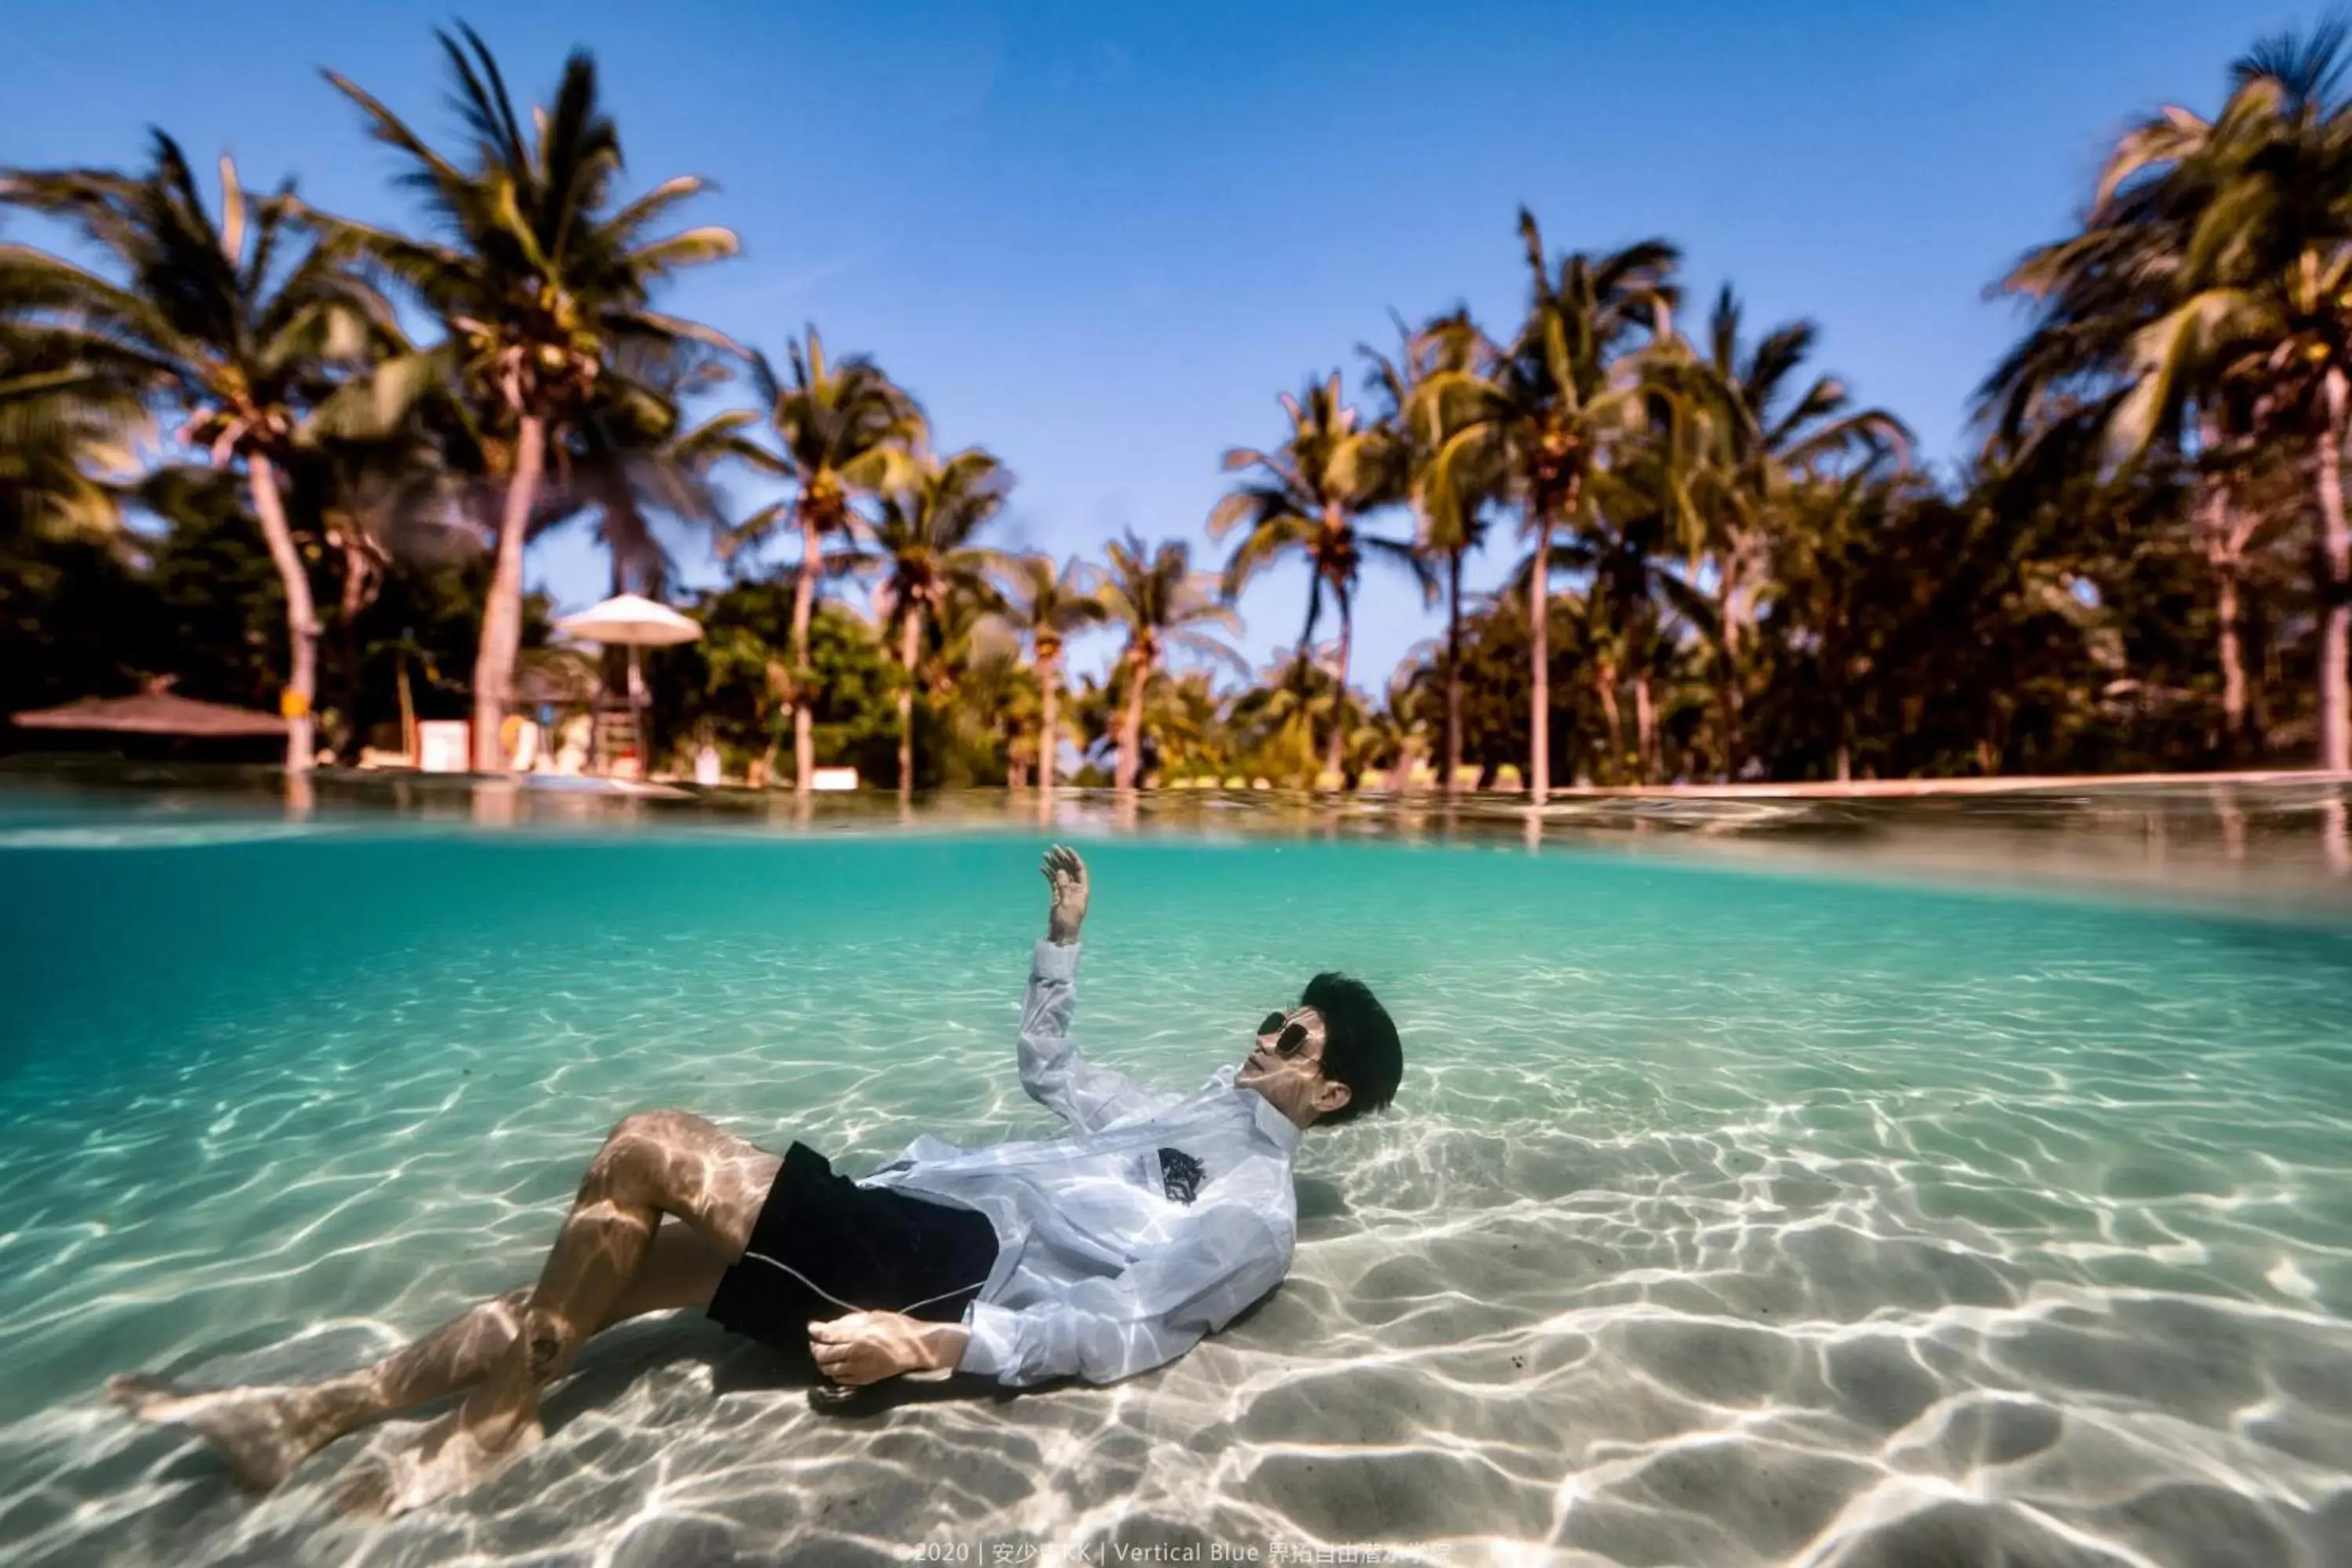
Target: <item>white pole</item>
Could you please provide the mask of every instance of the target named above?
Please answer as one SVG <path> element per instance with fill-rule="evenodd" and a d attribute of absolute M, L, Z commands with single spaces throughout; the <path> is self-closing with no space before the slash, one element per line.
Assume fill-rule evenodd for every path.
<path fill-rule="evenodd" d="M 649 704 L 641 669 L 641 648 L 631 643 L 628 649 L 628 678 L 636 739 L 640 781 L 650 782 L 650 738 L 648 725 Z"/>

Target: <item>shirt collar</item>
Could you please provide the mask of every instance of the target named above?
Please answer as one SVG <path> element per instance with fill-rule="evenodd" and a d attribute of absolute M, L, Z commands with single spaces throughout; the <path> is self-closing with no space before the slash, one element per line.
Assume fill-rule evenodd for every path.
<path fill-rule="evenodd" d="M 1230 1064 L 1218 1069 L 1213 1080 L 1245 1100 L 1256 1128 L 1287 1157 L 1295 1154 L 1304 1131 L 1255 1089 L 1239 1086 L 1236 1081 L 1239 1067 Z"/>
<path fill-rule="evenodd" d="M 1249 1098 L 1253 1118 L 1260 1131 L 1287 1156 L 1294 1155 L 1304 1131 L 1270 1100 L 1255 1089 L 1244 1088 L 1236 1090 Z"/>

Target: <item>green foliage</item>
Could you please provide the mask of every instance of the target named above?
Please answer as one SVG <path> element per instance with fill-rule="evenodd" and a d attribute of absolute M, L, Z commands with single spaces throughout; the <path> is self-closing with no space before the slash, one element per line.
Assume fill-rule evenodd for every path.
<path fill-rule="evenodd" d="M 25 539 L 0 547 L 0 713 L 55 705 L 91 695 L 122 695 L 137 689 L 142 672 L 169 666 L 152 590 L 127 552 L 110 541 L 69 537 Z"/>
<path fill-rule="evenodd" d="M 179 694 L 267 710 L 287 680 L 283 591 L 238 481 L 207 469 L 166 469 L 142 485 L 137 497 L 143 522 L 125 545 L 77 540 L 47 542 L 32 552 L 0 552 L 0 711 L 132 690 L 151 677 L 170 676 Z M 419 717 L 462 717 L 488 566 L 486 557 L 473 552 L 393 556 L 385 563 L 379 589 L 347 627 L 337 616 L 324 642 L 327 741 L 354 752 L 361 742 L 396 747 L 398 668 L 405 660 Z M 312 538 L 302 553 L 320 602 L 335 603 L 339 562 Z M 525 645 L 543 644 L 549 628 L 546 605 L 535 595 L 527 605 Z"/>
<path fill-rule="evenodd" d="M 740 772 L 754 759 L 790 752 L 792 690 L 803 685 L 810 694 L 820 764 L 855 766 L 868 783 L 892 776 L 897 748 L 897 672 L 874 629 L 847 606 L 821 601 L 810 619 L 808 664 L 796 669 L 790 660 L 793 591 L 789 581 L 761 580 L 702 593 L 688 609 L 707 629 L 701 641 L 647 652 L 646 665 L 657 725 L 656 754 L 668 755 L 706 738 L 719 746 L 730 769 Z"/>

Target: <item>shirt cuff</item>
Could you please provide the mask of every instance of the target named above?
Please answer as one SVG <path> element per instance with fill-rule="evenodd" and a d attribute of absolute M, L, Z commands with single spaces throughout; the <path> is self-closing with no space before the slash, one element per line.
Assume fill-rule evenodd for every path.
<path fill-rule="evenodd" d="M 1033 953 L 1033 976 L 1041 979 L 1067 982 L 1073 978 L 1079 956 L 1081 944 L 1076 942 L 1064 946 L 1045 938 L 1035 942 Z"/>
<path fill-rule="evenodd" d="M 1001 1378 L 1005 1370 L 1017 1363 L 1017 1311 L 1000 1305 L 975 1301 L 970 1309 L 968 1342 L 957 1366 L 959 1371 Z"/>

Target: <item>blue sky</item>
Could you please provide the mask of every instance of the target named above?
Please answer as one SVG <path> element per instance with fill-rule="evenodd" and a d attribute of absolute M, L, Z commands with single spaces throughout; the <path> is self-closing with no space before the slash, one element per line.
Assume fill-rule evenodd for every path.
<path fill-rule="evenodd" d="M 1531 205 L 1554 247 L 1605 248 L 1656 233 L 1681 243 L 1695 305 L 1731 280 L 1757 325 L 1809 315 L 1823 328 L 1820 364 L 1912 423 L 1935 462 L 1964 449 L 1968 395 L 2014 329 L 2014 308 L 1982 294 L 2017 252 L 2068 223 L 2119 126 L 2167 100 L 2212 107 L 2228 61 L 2263 32 L 2311 23 L 2318 8 L 2258 0 L 1799 0 L 1622 5 L 1074 0 L 625 5 L 573 2 L 474 7 L 520 98 L 543 99 L 572 45 L 595 52 L 635 184 L 691 171 L 722 187 L 692 215 L 738 230 L 745 256 L 686 279 L 665 303 L 772 351 L 813 320 L 835 352 L 868 351 L 925 402 L 943 447 L 985 443 L 1020 476 L 1007 542 L 1090 554 L 1121 528 L 1204 542 L 1223 447 L 1279 439 L 1278 394 L 1391 340 L 1391 309 L 1414 318 L 1464 301 L 1499 331 L 1523 300 L 1514 212 Z M 439 141 L 453 136 L 432 29 L 453 14 L 434 5 L 15 3 L 0 54 L 0 164 L 133 161 L 149 122 L 169 129 L 202 163 L 230 150 L 249 184 L 296 174 L 310 201 L 378 220 L 404 216 L 392 166 L 317 68 L 341 69 Z M 1370 689 L 1441 621 L 1402 581 L 1375 577 L 1360 604 L 1356 679 Z M 530 574 L 571 608 L 600 595 L 605 570 L 584 531 L 536 547 Z M 1263 579 L 1242 602 L 1254 658 L 1295 640 L 1306 600 L 1295 573 Z M 688 582 L 717 578 L 702 547 L 678 551 Z M 1484 586 L 1507 567 L 1499 549 L 1471 574 Z"/>

